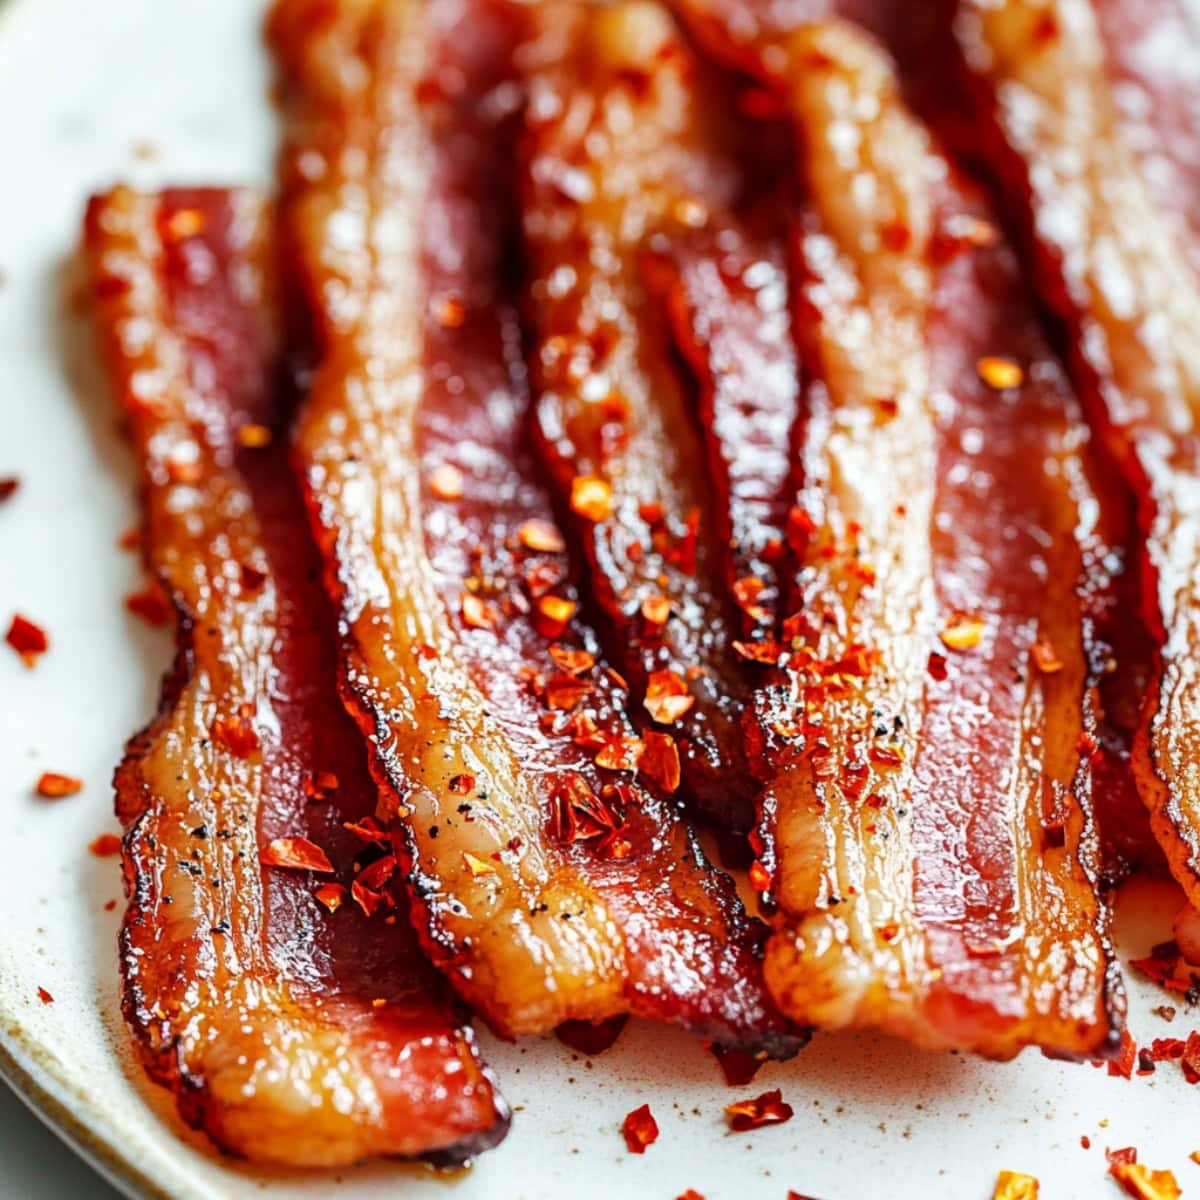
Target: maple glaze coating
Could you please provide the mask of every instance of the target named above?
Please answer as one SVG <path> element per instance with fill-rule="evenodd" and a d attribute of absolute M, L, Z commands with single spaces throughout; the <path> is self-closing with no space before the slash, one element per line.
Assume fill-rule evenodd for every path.
<path fill-rule="evenodd" d="M 656 298 L 667 305 L 674 339 L 696 378 L 710 475 L 715 487 L 714 518 L 724 550 L 726 586 L 739 599 L 739 632 L 749 645 L 772 636 L 779 615 L 780 591 L 779 569 L 784 553 L 788 512 L 793 501 L 791 439 L 799 408 L 799 380 L 788 310 L 788 280 L 784 249 L 778 240 L 753 228 L 759 222 L 723 218 L 702 230 L 661 240 L 661 248 L 643 255 L 643 274 Z"/>
<path fill-rule="evenodd" d="M 1088 771 L 1077 746 L 1093 727 L 1083 588 L 1089 575 L 1083 556 L 1100 550 L 1069 389 L 1038 333 L 1013 262 L 981 209 L 901 102 L 892 66 L 875 44 L 848 24 L 830 23 L 770 31 L 743 20 L 722 24 L 723 6 L 685 6 L 707 45 L 772 88 L 794 120 L 812 211 L 798 223 L 795 240 L 796 329 L 807 377 L 805 421 L 798 444 L 804 524 L 781 646 L 787 671 L 770 675 L 758 697 L 775 777 L 762 797 L 762 860 L 777 909 L 767 955 L 767 981 L 785 1012 L 820 1026 L 876 1025 L 930 1047 L 955 1047 L 1007 1058 L 1029 1043 L 1071 1057 L 1106 1052 L 1113 1046 L 1124 1006 L 1106 933 L 1108 914 L 1095 889 L 1098 858 Z M 1022 386 L 994 391 L 979 376 L 986 355 L 1021 364 Z M 1047 672 L 1034 665 L 1035 645 L 1054 648 Z"/>
<path fill-rule="evenodd" d="M 637 717 L 646 728 L 663 728 L 681 740 L 685 792 L 695 812 L 717 826 L 745 832 L 753 820 L 753 784 L 743 752 L 737 717 L 748 695 L 747 678 L 729 644 L 737 616 L 723 586 L 722 537 L 705 471 L 707 454 L 673 356 L 666 313 L 646 290 L 639 259 L 649 237 L 699 226 L 733 199 L 740 181 L 727 152 L 719 105 L 665 10 L 653 3 L 633 2 L 606 7 L 548 5 L 540 15 L 540 39 L 524 52 L 530 95 L 523 159 L 522 197 L 536 431 L 540 449 L 589 563 L 591 596 L 602 612 L 615 661 L 632 686 Z M 669 671 L 687 711 L 663 713 L 654 703 L 653 676 Z M 588 513 L 577 502 L 580 481 L 596 481 L 604 503 Z"/>
<path fill-rule="evenodd" d="M 1196 214 L 1200 170 L 1189 152 L 1199 98 L 1200 36 L 1180 6 L 1160 1 L 1138 9 L 1136 24 L 1113 3 L 1005 3 L 963 3 L 956 27 L 966 64 L 993 127 L 992 162 L 1010 189 L 1035 245 L 1037 266 L 1048 301 L 1067 322 L 1082 393 L 1139 498 L 1144 549 L 1142 607 L 1159 652 L 1147 689 L 1134 760 L 1139 789 L 1173 872 L 1194 902 L 1200 901 L 1200 603 L 1196 570 L 1200 560 L 1200 292 L 1196 272 L 1200 251 Z"/>
<path fill-rule="evenodd" d="M 337 699 L 332 619 L 282 435 L 289 407 L 273 376 L 279 340 L 274 308 L 268 212 L 248 193 L 208 190 L 142 195 L 120 188 L 89 205 L 85 237 L 98 329 L 140 464 L 147 559 L 179 613 L 179 651 L 155 722 L 131 740 L 116 780 L 129 902 L 120 941 L 125 1011 L 149 1074 L 174 1090 L 183 1118 L 206 1131 L 223 1150 L 261 1162 L 329 1167 L 384 1153 L 458 1162 L 504 1137 L 509 1115 L 441 981 L 423 959 L 399 897 L 391 916 L 368 919 L 350 899 L 332 914 L 313 895 L 317 883 L 338 880 L 348 889 L 362 843 L 342 826 L 374 811 L 376 797 L 359 734 Z M 261 867 L 260 849 L 282 836 L 308 837 L 325 851 L 336 868 L 329 880 Z M 318 802 L 307 793 L 318 774 L 333 781 Z"/>
<path fill-rule="evenodd" d="M 625 686 L 601 663 L 596 639 L 576 617 L 580 601 L 549 501 L 525 446 L 528 406 L 515 313 L 504 290 L 506 121 L 513 85 L 506 72 L 516 29 L 512 9 L 476 0 L 438 0 L 433 4 L 282 5 L 272 30 L 294 94 L 287 202 L 291 233 L 322 350 L 295 446 L 339 609 L 347 695 L 373 747 L 376 769 L 405 837 L 419 922 L 430 953 L 474 1008 L 505 1036 L 543 1032 L 567 1020 L 599 1021 L 625 1012 L 673 1020 L 720 1042 L 750 1044 L 786 1056 L 799 1042 L 766 998 L 758 952 L 763 927 L 747 919 L 729 879 L 708 867 L 671 799 L 670 747 L 637 738 L 627 718 Z"/>

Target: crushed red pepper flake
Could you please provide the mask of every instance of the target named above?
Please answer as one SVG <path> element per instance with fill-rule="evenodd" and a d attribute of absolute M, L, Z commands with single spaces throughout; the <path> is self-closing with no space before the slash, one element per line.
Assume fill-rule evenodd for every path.
<path fill-rule="evenodd" d="M 214 717 L 210 727 L 211 736 L 215 742 L 223 746 L 236 756 L 243 759 L 247 758 L 259 748 L 259 739 L 251 719 L 255 711 L 254 705 L 249 702 L 242 702 L 233 716 L 218 715 Z"/>
<path fill-rule="evenodd" d="M 41 797 L 51 799 L 57 799 L 77 794 L 83 789 L 83 782 L 80 778 L 54 772 L 44 772 L 39 778 L 35 786 L 36 794 Z"/>
<path fill-rule="evenodd" d="M 671 724 L 686 714 L 694 706 L 695 698 L 689 691 L 685 681 L 675 670 L 661 669 L 651 673 L 648 678 L 646 694 L 643 705 L 653 720 L 662 724 Z"/>
<path fill-rule="evenodd" d="M 38 998 L 43 1005 L 49 1005 L 54 1003 L 54 996 L 45 988 L 38 985 L 37 992 Z"/>
<path fill-rule="evenodd" d="M 993 1194 L 993 1200 L 1039 1200 L 1039 1182 L 1036 1177 L 1024 1173 L 1002 1170 L 998 1174 Z"/>
<path fill-rule="evenodd" d="M 1037 640 L 1031 647 L 1031 654 L 1035 667 L 1043 674 L 1057 673 L 1063 669 L 1064 663 L 1059 657 L 1054 647 L 1048 640 Z"/>
<path fill-rule="evenodd" d="M 161 627 L 170 623 L 174 615 L 172 607 L 166 593 L 157 580 L 149 579 L 139 591 L 127 595 L 124 602 L 127 610 L 148 624 L 154 627 Z"/>
<path fill-rule="evenodd" d="M 658 1139 L 659 1129 L 647 1103 L 628 1113 L 624 1119 L 621 1129 L 628 1149 L 631 1153 L 644 1154 L 647 1147 L 651 1145 Z"/>
<path fill-rule="evenodd" d="M 653 594 L 643 599 L 640 606 L 640 613 L 646 624 L 656 629 L 660 629 L 666 625 L 671 613 L 671 603 L 668 598 L 660 594 Z"/>
<path fill-rule="evenodd" d="M 261 849 L 259 855 L 260 862 L 265 866 L 276 867 L 284 869 L 305 870 L 326 874 L 333 873 L 333 867 L 324 850 L 305 837 L 294 836 L 274 839 Z"/>
<path fill-rule="evenodd" d="M 1121 1033 L 1120 1049 L 1116 1057 L 1107 1062 L 1107 1072 L 1109 1076 L 1130 1079 L 1137 1060 L 1137 1045 L 1128 1029 L 1123 1029 Z"/>
<path fill-rule="evenodd" d="M 351 886 L 351 896 L 360 909 L 368 919 L 374 917 L 378 912 L 392 904 L 391 897 L 381 891 L 373 889 L 365 885 L 361 879 L 355 879 Z"/>
<path fill-rule="evenodd" d="M 396 865 L 395 855 L 388 854 L 376 860 L 361 870 L 356 881 L 364 888 L 374 892 L 381 892 L 385 886 L 391 879 L 394 873 Z M 387 897 L 389 904 L 391 899 Z"/>
<path fill-rule="evenodd" d="M 644 750 L 643 740 L 636 737 L 618 736 L 609 738 L 598 752 L 595 759 L 596 765 L 606 769 L 622 771 L 636 771 Z"/>
<path fill-rule="evenodd" d="M 474 790 L 476 781 L 474 775 L 467 773 L 460 773 L 452 777 L 449 783 L 449 789 L 453 794 L 466 796 Z"/>
<path fill-rule="evenodd" d="M 429 487 L 431 492 L 436 498 L 446 501 L 460 499 L 464 493 L 464 478 L 461 472 L 451 464 L 443 464 L 436 467 L 429 476 Z"/>
<path fill-rule="evenodd" d="M 1089 1136 L 1085 1134 L 1080 1136 L 1080 1144 L 1082 1149 L 1087 1150 L 1091 1149 L 1091 1140 Z"/>
<path fill-rule="evenodd" d="M 556 665 L 563 671 L 571 675 L 578 675 L 586 673 L 595 665 L 595 657 L 588 651 L 559 644 L 552 644 L 549 649 L 550 656 Z"/>
<path fill-rule="evenodd" d="M 678 1196 L 675 1200 L 705 1200 L 705 1197 L 700 1193 L 690 1188 Z"/>
<path fill-rule="evenodd" d="M 494 610 L 481 597 L 465 591 L 461 595 L 461 604 L 464 621 L 469 627 L 483 629 L 492 629 L 494 625 Z"/>
<path fill-rule="evenodd" d="M 976 363 L 978 377 L 990 388 L 997 391 L 1013 389 L 1019 387 L 1024 379 L 1024 372 L 1020 365 L 1012 359 L 1002 356 L 983 356 Z"/>
<path fill-rule="evenodd" d="M 7 501 L 15 494 L 19 486 L 19 480 L 15 477 L 4 477 L 0 479 L 0 503 Z"/>
<path fill-rule="evenodd" d="M 612 514 L 612 490 L 608 482 L 598 476 L 578 476 L 572 482 L 570 506 L 573 511 L 587 520 L 596 523 L 606 520 Z"/>
<path fill-rule="evenodd" d="M 1106 1148 L 1105 1153 L 1106 1160 L 1110 1166 L 1115 1165 L 1133 1164 L 1137 1162 L 1137 1150 L 1133 1147 L 1126 1147 L 1117 1149 Z"/>
<path fill-rule="evenodd" d="M 557 526 L 549 521 L 541 519 L 528 519 L 520 526 L 518 537 L 522 546 L 531 551 L 546 553 L 558 553 L 565 550 L 565 541 Z"/>
<path fill-rule="evenodd" d="M 939 635 L 941 641 L 947 648 L 957 651 L 963 651 L 974 648 L 980 643 L 987 628 L 987 623 L 982 619 L 956 611 L 948 620 Z"/>
<path fill-rule="evenodd" d="M 783 653 L 783 649 L 778 642 L 767 640 L 755 642 L 748 642 L 736 640 L 732 644 L 736 653 L 745 660 L 765 665 L 776 665 Z"/>
<path fill-rule="evenodd" d="M 1114 1163 L 1109 1167 L 1110 1172 L 1128 1195 L 1139 1200 L 1177 1200 L 1183 1194 L 1173 1173 L 1169 1170 L 1154 1170 L 1144 1165 L 1133 1162 L 1127 1163 Z"/>
<path fill-rule="evenodd" d="M 747 576 L 738 579 L 731 585 L 736 604 L 753 620 L 760 621 L 768 620 L 770 614 L 767 608 L 757 602 L 766 587 L 765 582 L 758 576 Z"/>
<path fill-rule="evenodd" d="M 552 676 L 543 684 L 543 696 L 548 707 L 555 711 L 570 711 L 595 690 L 595 685 L 588 681 L 569 674 Z"/>
<path fill-rule="evenodd" d="M 347 889 L 340 883 L 327 883 L 318 887 L 313 893 L 315 898 L 325 907 L 328 912 L 333 913 L 339 909 L 345 901 L 347 894 Z"/>
<path fill-rule="evenodd" d="M 547 827 L 549 834 L 563 844 L 596 839 L 612 840 L 609 849 L 620 851 L 620 845 L 614 836 L 624 823 L 623 816 L 616 812 L 606 800 L 596 795 L 586 779 L 576 772 L 570 772 L 554 782 L 549 797 L 550 811 Z M 618 789 L 605 789 L 606 798 L 610 792 L 615 796 Z M 620 852 L 609 855 L 617 858 L 625 856 Z"/>
<path fill-rule="evenodd" d="M 89 851 L 97 857 L 113 857 L 121 852 L 122 844 L 119 836 L 111 833 L 106 833 L 98 836 L 89 843 Z"/>
<path fill-rule="evenodd" d="M 45 631 L 39 625 L 16 613 L 12 618 L 5 640 L 21 658 L 27 668 L 33 668 L 39 656 L 49 650 L 49 640 Z"/>
<path fill-rule="evenodd" d="M 665 508 L 660 502 L 642 502 L 638 507 L 639 515 L 643 521 L 652 526 L 661 525 L 665 520 Z"/>
<path fill-rule="evenodd" d="M 548 637 L 560 636 L 577 610 L 577 604 L 571 600 L 551 594 L 540 597 L 536 602 L 535 624 L 539 632 Z"/>
<path fill-rule="evenodd" d="M 725 1111 L 729 1127 L 736 1132 L 750 1131 L 768 1125 L 779 1124 L 790 1120 L 794 1112 L 791 1106 L 782 1100 L 781 1089 L 774 1089 L 756 1097 L 735 1102 L 726 1106 Z"/>
<path fill-rule="evenodd" d="M 670 734 L 649 730 L 642 736 L 643 748 L 638 764 L 639 774 L 666 795 L 678 791 L 681 781 L 681 764 L 676 742 Z"/>
<path fill-rule="evenodd" d="M 473 878 L 478 878 L 488 875 L 494 875 L 498 873 L 494 865 L 464 850 L 462 856 L 464 864 Z"/>
<path fill-rule="evenodd" d="M 388 841 L 387 833 L 374 818 L 368 815 L 357 821 L 351 821 L 343 822 L 343 828 L 368 845 L 386 845 Z"/>
<path fill-rule="evenodd" d="M 771 883 L 770 874 L 759 859 L 755 859 L 751 864 L 748 872 L 750 884 L 755 891 L 761 894 L 769 891 Z"/>

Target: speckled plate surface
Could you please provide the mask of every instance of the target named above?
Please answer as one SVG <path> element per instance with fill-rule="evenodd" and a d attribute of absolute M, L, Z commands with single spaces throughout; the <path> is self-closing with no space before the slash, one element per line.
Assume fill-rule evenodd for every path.
<path fill-rule="evenodd" d="M 701 1047 L 673 1031 L 635 1023 L 608 1055 L 588 1062 L 551 1040 L 508 1046 L 481 1038 L 517 1115 L 509 1141 L 470 1170 L 445 1180 L 405 1165 L 376 1165 L 332 1175 L 266 1174 L 223 1161 L 185 1130 L 130 1058 L 116 1003 L 115 936 L 121 891 L 116 860 L 92 857 L 86 844 L 113 829 L 109 778 L 124 738 L 150 714 L 170 645 L 125 614 L 120 598 L 137 584 L 137 565 L 116 543 L 133 518 L 131 465 L 89 361 L 86 334 L 64 306 L 70 256 L 85 195 L 122 177 L 138 183 L 269 181 L 274 130 L 258 33 L 261 12 L 252 0 L 10 0 L 0 13 L 0 476 L 19 474 L 22 488 L 0 511 L 0 622 L 17 610 L 46 625 L 53 647 L 33 672 L 0 646 L 0 1071 L 38 1112 L 130 1195 L 199 1198 L 329 1196 L 335 1178 L 346 1200 L 392 1197 L 516 1200 L 673 1197 L 692 1187 L 711 1200 L 783 1200 L 789 1189 L 827 1200 L 988 1197 L 998 1168 L 1020 1169 L 1041 1176 L 1045 1200 L 1117 1195 L 1104 1176 L 1104 1146 L 1137 1145 L 1145 1162 L 1174 1169 L 1187 1194 L 1200 1194 L 1200 1170 L 1186 1156 L 1200 1145 L 1200 1096 L 1169 1063 L 1154 1078 L 1114 1079 L 1092 1068 L 1051 1063 L 1032 1053 L 1004 1066 L 918 1053 L 878 1037 L 821 1038 L 791 1064 L 765 1068 L 752 1089 L 780 1087 L 797 1112 L 791 1123 L 745 1136 L 726 1133 L 721 1110 L 734 1097 Z M 1120 939 L 1126 957 L 1163 936 L 1176 898 L 1168 884 L 1147 884 L 1123 902 Z M 1132 1025 L 1139 1039 L 1187 1033 L 1200 1019 L 1184 1010 L 1170 1027 L 1150 1011 L 1163 997 L 1134 983 Z M 663 1133 L 644 1158 L 627 1154 L 617 1129 L 625 1112 L 649 1101 Z M 83 776 L 84 793 L 55 803 L 33 799 L 32 784 L 43 769 Z"/>

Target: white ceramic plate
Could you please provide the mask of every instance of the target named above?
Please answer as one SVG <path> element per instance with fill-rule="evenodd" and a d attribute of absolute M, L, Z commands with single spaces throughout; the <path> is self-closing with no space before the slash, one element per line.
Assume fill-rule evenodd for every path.
<path fill-rule="evenodd" d="M 137 183 L 269 181 L 274 130 L 259 39 L 260 6 L 247 0 L 12 0 L 0 12 L 0 472 L 21 476 L 21 490 L 0 512 L 0 623 L 18 610 L 46 625 L 53 647 L 33 672 L 0 646 L 0 1070 L 33 1107 L 130 1195 L 198 1198 L 329 1196 L 333 1177 L 256 1172 L 220 1159 L 182 1126 L 130 1058 L 116 1003 L 115 936 L 121 892 L 116 861 L 89 856 L 87 842 L 113 828 L 109 779 L 124 739 L 152 710 L 170 644 L 126 615 L 120 600 L 137 582 L 137 564 L 115 544 L 133 518 L 131 466 L 76 325 L 62 314 L 61 283 L 87 193 L 124 177 Z M 509 1141 L 449 1185 L 414 1167 L 378 1164 L 336 1175 L 345 1200 L 381 1197 L 545 1198 L 675 1197 L 690 1186 L 712 1200 L 783 1200 L 789 1188 L 826 1199 L 987 1196 L 1000 1167 L 1040 1175 L 1046 1200 L 1117 1195 L 1105 1178 L 1104 1146 L 1137 1145 L 1145 1162 L 1173 1168 L 1188 1194 L 1200 1192 L 1200 1169 L 1186 1159 L 1200 1145 L 1199 1092 L 1188 1088 L 1174 1066 L 1128 1083 L 1091 1068 L 1051 1063 L 1032 1053 L 1001 1067 L 950 1055 L 924 1055 L 874 1036 L 821 1038 L 791 1064 L 766 1067 L 752 1088 L 780 1087 L 797 1112 L 791 1123 L 745 1136 L 726 1133 L 721 1110 L 734 1097 L 701 1047 L 673 1030 L 634 1024 L 612 1052 L 590 1063 L 550 1040 L 509 1046 L 481 1037 L 517 1115 Z M 1125 904 L 1121 938 L 1127 955 L 1162 937 L 1175 899 L 1168 885 L 1147 885 Z M 643 1158 L 628 1154 L 617 1129 L 625 1112 L 649 1101 L 663 1133 Z M 1186 1033 L 1200 1013 L 1166 1025 L 1149 1011 L 1163 997 L 1134 983 L 1132 1025 L 1138 1039 Z M 31 785 L 43 769 L 81 775 L 84 793 L 55 803 L 33 799 Z M 1137 921 L 1137 910 L 1158 912 L 1157 923 Z"/>

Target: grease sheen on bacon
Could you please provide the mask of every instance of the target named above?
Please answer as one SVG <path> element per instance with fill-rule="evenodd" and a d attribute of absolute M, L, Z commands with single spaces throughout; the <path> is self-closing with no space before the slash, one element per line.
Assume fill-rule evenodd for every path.
<path fill-rule="evenodd" d="M 179 612 L 179 652 L 156 721 L 131 741 L 116 778 L 129 904 L 120 936 L 125 1010 L 149 1074 L 174 1090 L 183 1118 L 206 1131 L 222 1149 L 260 1162 L 329 1166 L 384 1153 L 457 1162 L 503 1138 L 509 1117 L 443 984 L 422 957 L 400 898 L 370 922 L 350 899 L 330 914 L 313 894 L 318 883 L 336 881 L 348 889 L 362 842 L 342 827 L 371 813 L 377 801 L 359 734 L 337 701 L 331 615 L 317 576 L 304 510 L 280 440 L 265 448 L 240 448 L 264 427 L 281 439 L 287 410 L 273 376 L 277 347 L 267 211 L 247 193 L 207 190 L 144 195 L 118 188 L 89 207 L 85 241 L 101 342 L 129 424 L 141 471 L 148 560 Z M 259 850 L 280 837 L 307 837 L 329 854 L 334 875 L 263 870 Z"/>
<path fill-rule="evenodd" d="M 524 52 L 529 68 L 529 126 L 523 146 L 523 230 L 528 274 L 536 428 L 540 448 L 587 557 L 591 595 L 602 611 L 618 665 L 631 683 L 642 725 L 670 732 L 681 742 L 685 791 L 696 812 L 719 827 L 745 831 L 751 823 L 753 786 L 738 730 L 738 714 L 748 695 L 747 679 L 729 641 L 736 614 L 723 584 L 720 533 L 707 480 L 705 448 L 673 358 L 668 322 L 645 286 L 639 261 L 650 237 L 705 224 L 709 212 L 733 201 L 740 181 L 727 152 L 719 102 L 663 7 L 638 1 L 606 7 L 548 5 L 542 12 L 538 40 Z M 679 699 L 660 706 L 662 691 Z"/>
<path fill-rule="evenodd" d="M 1188 155 L 1199 98 L 1200 34 L 1179 5 L 1161 0 L 1138 8 L 1136 23 L 1122 4 L 1002 2 L 991 5 L 961 3 L 956 29 L 965 59 L 998 135 L 991 142 L 994 163 L 1010 187 L 1034 241 L 1048 299 L 1067 322 L 1084 395 L 1138 496 L 1144 546 L 1143 611 L 1160 649 L 1148 684 L 1134 760 L 1139 790 L 1173 872 L 1194 903 L 1200 902 L 1200 602 L 1197 591 L 1200 545 L 1200 239 L 1195 228 L 1200 174 Z"/>
<path fill-rule="evenodd" d="M 375 765 L 405 837 L 419 921 L 432 956 L 491 1025 L 507 1035 L 541 1032 L 567 1020 L 601 1020 L 625 1011 L 677 1021 L 716 1040 L 790 1053 L 798 1043 L 766 998 L 757 951 L 762 926 L 747 919 L 730 880 L 708 867 L 666 793 L 677 787 L 671 738 L 640 739 L 627 721 L 625 685 L 601 663 L 595 637 L 576 619 L 579 602 L 551 507 L 524 446 L 527 411 L 515 314 L 503 288 L 507 130 L 502 118 L 515 17 L 500 4 L 438 0 L 433 4 L 279 5 L 272 30 L 294 94 L 288 189 L 291 231 L 322 346 L 311 394 L 299 426 L 297 451 L 339 609 L 347 694 L 375 752 Z M 362 87 L 349 87 L 351 61 L 361 71 Z"/>
<path fill-rule="evenodd" d="M 802 475 L 795 583 L 781 634 L 787 671 L 768 676 L 758 702 L 774 777 L 763 796 L 763 858 L 777 910 L 767 954 L 767 981 L 785 1012 L 820 1026 L 876 1025 L 931 1047 L 957 1047 L 1005 1058 L 1029 1043 L 1074 1057 L 1107 1051 L 1116 1039 L 1123 1003 L 1107 938 L 1107 912 L 1096 891 L 1097 852 L 1088 771 L 1077 746 L 1093 730 L 1081 560 L 1091 507 L 1068 390 L 1038 333 L 1011 260 L 973 195 L 966 191 L 901 102 L 890 62 L 872 41 L 848 25 L 829 22 L 749 37 L 744 22 L 730 35 L 713 7 L 687 6 L 705 43 L 770 86 L 795 121 L 812 208 L 796 228 L 797 332 L 808 377 L 805 422 L 796 450 Z M 1022 387 L 994 393 L 980 380 L 975 363 L 985 355 L 1007 356 L 1024 368 Z M 1035 642 L 1053 669 L 1035 667 Z"/>

